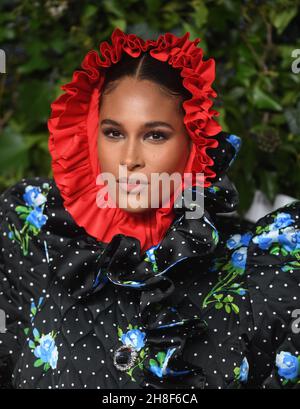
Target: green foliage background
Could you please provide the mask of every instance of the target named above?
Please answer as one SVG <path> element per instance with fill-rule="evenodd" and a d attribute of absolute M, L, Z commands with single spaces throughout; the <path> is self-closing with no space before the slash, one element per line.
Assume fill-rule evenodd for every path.
<path fill-rule="evenodd" d="M 230 173 L 240 193 L 241 200 L 240 207 L 241 213 L 249 207 L 255 189 L 262 189 L 272 201 L 278 192 L 300 198 L 300 74 L 293 73 L 291 67 L 293 62 L 292 51 L 300 48 L 300 0 L 252 1 L 230 0 L 203 1 L 199 0 L 142 0 L 108 0 L 80 1 L 68 0 L 22 1 L 2 0 L 0 4 L 0 46 L 7 54 L 7 73 L 0 76 L 0 191 L 26 176 L 52 176 L 48 148 L 48 133 L 46 122 L 50 113 L 50 104 L 62 92 L 59 86 L 71 80 L 73 71 L 80 68 L 81 61 L 89 49 L 97 49 L 100 42 L 109 38 L 115 26 L 146 38 L 168 31 L 181 36 L 186 31 L 191 32 L 191 40 L 199 36 L 202 40 L 199 45 L 204 49 L 206 58 L 214 57 L 216 61 L 217 77 L 214 87 L 219 96 L 215 107 L 221 112 L 220 120 L 224 130 L 242 136 L 243 147 Z"/>

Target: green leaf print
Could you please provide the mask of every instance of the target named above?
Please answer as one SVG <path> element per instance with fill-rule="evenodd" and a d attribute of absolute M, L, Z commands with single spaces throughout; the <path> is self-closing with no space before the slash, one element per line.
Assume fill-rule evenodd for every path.
<path fill-rule="evenodd" d="M 270 250 L 270 254 L 277 255 L 279 255 L 280 248 L 279 246 L 275 246 Z"/>
<path fill-rule="evenodd" d="M 117 329 L 118 337 L 121 338 L 123 334 L 123 333 L 122 329 L 118 326 Z"/>
<path fill-rule="evenodd" d="M 38 186 L 27 186 L 26 190 L 27 200 L 24 196 L 24 201 L 25 205 L 18 205 L 15 207 L 15 211 L 18 215 L 19 219 L 24 222 L 23 227 L 19 231 L 14 224 L 9 224 L 8 228 L 10 231 L 9 238 L 18 242 L 24 256 L 27 256 L 29 251 L 29 241 L 31 237 L 39 234 L 42 227 L 46 222 L 48 218 L 43 212 L 47 200 L 47 196 L 50 189 L 49 184 L 43 184 L 43 190 Z M 41 196 L 45 197 L 41 202 Z M 28 203 L 29 196 L 30 198 Z"/>
<path fill-rule="evenodd" d="M 231 303 L 232 302 L 234 298 L 230 295 L 226 296 L 223 300 L 223 302 L 228 303 L 226 302 Z"/>
<path fill-rule="evenodd" d="M 231 308 L 229 304 L 226 304 L 225 306 L 225 310 L 228 314 L 229 313 L 231 312 Z"/>
<path fill-rule="evenodd" d="M 44 370 L 45 372 L 49 370 L 50 369 L 50 365 L 48 362 L 44 364 Z"/>
<path fill-rule="evenodd" d="M 27 207 L 23 206 L 18 205 L 20 206 L 16 206 L 15 209 L 17 213 L 23 213 L 27 215 L 30 214 L 31 210 Z"/>
<path fill-rule="evenodd" d="M 158 366 L 158 365 L 156 360 L 151 358 L 149 361 L 150 366 Z"/>
<path fill-rule="evenodd" d="M 39 358 L 39 359 L 34 362 L 34 367 L 39 367 L 43 365 L 45 363 L 42 361 L 43 360 Z"/>
<path fill-rule="evenodd" d="M 32 307 L 31 310 L 32 315 L 35 315 L 37 311 L 37 308 L 36 307 Z"/>
<path fill-rule="evenodd" d="M 212 232 L 212 237 L 215 244 L 217 244 L 219 239 L 219 237 L 216 231 L 214 229 Z"/>
<path fill-rule="evenodd" d="M 163 352 L 159 352 L 157 355 L 157 360 L 159 363 L 161 367 L 165 359 L 166 354 Z"/>
<path fill-rule="evenodd" d="M 132 372 L 135 367 L 132 368 L 126 372 L 130 377 L 133 382 L 136 382 L 135 378 L 133 377 Z"/>
<path fill-rule="evenodd" d="M 232 303 L 231 302 L 231 307 L 233 311 L 237 314 L 239 313 L 239 308 L 236 304 Z"/>
<path fill-rule="evenodd" d="M 240 374 L 240 368 L 239 367 L 235 367 L 233 372 L 234 372 L 236 378 L 238 378 Z"/>

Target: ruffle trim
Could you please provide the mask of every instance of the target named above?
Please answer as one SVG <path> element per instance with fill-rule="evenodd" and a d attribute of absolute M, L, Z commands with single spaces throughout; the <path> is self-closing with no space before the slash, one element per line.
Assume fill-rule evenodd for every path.
<path fill-rule="evenodd" d="M 183 104 L 185 112 L 184 122 L 187 130 L 193 141 L 193 147 L 189 160 L 189 172 L 204 174 L 204 186 L 208 187 L 216 176 L 214 169 L 214 161 L 206 150 L 218 148 L 219 141 L 213 137 L 222 130 L 214 118 L 220 114 L 212 108 L 213 100 L 217 95 L 211 86 L 215 76 L 215 63 L 213 59 L 203 60 L 203 50 L 197 47 L 200 39 L 190 41 L 188 31 L 183 37 L 178 37 L 171 33 L 160 35 L 157 40 L 144 40 L 133 34 L 126 34 L 117 28 L 111 35 L 112 45 L 105 41 L 99 45 L 100 55 L 94 50 L 89 51 L 82 62 L 82 70 L 75 71 L 71 82 L 60 87 L 66 92 L 51 104 L 52 113 L 48 121 L 49 136 L 49 150 L 52 157 L 52 166 L 54 178 L 63 198 L 65 207 L 77 222 L 81 226 L 92 236 L 107 243 L 118 233 L 126 234 L 130 228 L 125 227 L 133 223 L 132 218 L 122 209 L 99 209 L 95 201 L 100 187 L 95 182 L 100 172 L 100 166 L 97 153 L 98 117 L 98 104 L 106 68 L 119 61 L 124 51 L 132 57 L 137 57 L 143 52 L 149 51 L 152 57 L 170 64 L 175 68 L 179 68 L 183 79 L 183 85 L 193 94 L 192 98 Z M 144 250 L 160 242 L 175 216 L 171 209 L 168 211 L 160 209 L 152 214 L 140 219 L 136 233 Z M 116 226 L 106 222 L 113 219 Z"/>

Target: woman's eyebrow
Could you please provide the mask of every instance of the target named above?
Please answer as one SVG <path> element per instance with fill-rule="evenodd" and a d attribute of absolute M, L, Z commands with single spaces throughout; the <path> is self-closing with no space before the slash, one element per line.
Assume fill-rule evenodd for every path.
<path fill-rule="evenodd" d="M 162 126 L 167 127 L 173 130 L 175 129 L 169 124 L 165 122 L 161 121 L 151 121 L 143 124 L 143 127 L 148 128 L 159 126 Z M 118 126 L 122 127 L 122 124 L 121 124 L 114 120 L 110 119 L 105 119 L 101 121 L 101 125 L 106 125 L 104 124 Z"/>
<path fill-rule="evenodd" d="M 175 129 L 169 124 L 165 122 L 161 121 L 149 121 L 151 122 L 147 122 L 143 125 L 148 128 L 152 127 L 161 126 L 167 127 L 173 130 Z"/>
<path fill-rule="evenodd" d="M 105 119 L 101 121 L 101 125 L 105 125 L 106 124 L 110 125 L 121 126 L 121 124 L 120 124 L 116 121 L 109 119 Z"/>

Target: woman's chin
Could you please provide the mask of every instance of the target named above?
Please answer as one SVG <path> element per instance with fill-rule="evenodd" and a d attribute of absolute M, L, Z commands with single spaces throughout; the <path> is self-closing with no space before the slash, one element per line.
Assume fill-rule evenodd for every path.
<path fill-rule="evenodd" d="M 154 209 L 148 208 L 133 208 L 127 207 L 129 208 L 125 208 L 121 209 L 131 214 L 137 214 L 135 215 L 142 214 L 152 211 Z"/>
<path fill-rule="evenodd" d="M 126 203 L 126 201 L 120 203 L 118 200 L 117 205 L 117 206 L 123 210 L 129 213 L 134 214 L 141 214 L 154 211 L 158 209 L 156 208 L 152 208 L 151 205 L 151 201 L 150 203 L 146 202 L 140 203 L 139 202 L 135 203 L 134 199 L 132 204 L 129 199 Z"/>

